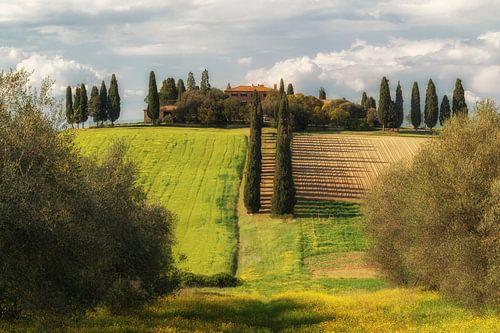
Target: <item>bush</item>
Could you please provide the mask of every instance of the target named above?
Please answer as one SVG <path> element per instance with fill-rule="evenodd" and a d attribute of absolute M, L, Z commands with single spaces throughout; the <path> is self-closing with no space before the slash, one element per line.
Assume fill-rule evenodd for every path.
<path fill-rule="evenodd" d="M 50 84 L 46 83 L 38 94 L 31 93 L 29 89 L 25 89 L 28 78 L 25 72 L 0 74 L 0 229 L 0 266 L 1 306 L 15 295 L 15 303 L 21 310 L 33 313 L 55 313 L 80 312 L 98 305 L 106 305 L 115 308 L 138 305 L 156 296 L 159 284 L 171 269 L 172 215 L 162 207 L 148 204 L 144 192 L 137 184 L 137 169 L 123 157 L 126 149 L 115 144 L 101 163 L 80 156 L 73 145 L 69 132 L 59 132 L 55 123 L 48 116 L 57 106 L 50 96 Z"/>
<path fill-rule="evenodd" d="M 470 120 L 464 117 L 454 117 L 445 124 L 442 134 L 427 144 L 415 157 L 412 163 L 398 165 L 381 177 L 377 185 L 368 197 L 365 212 L 368 232 L 371 236 L 373 245 L 371 252 L 374 258 L 394 281 L 405 284 L 415 284 L 438 290 L 451 297 L 469 305 L 488 304 L 498 305 L 500 294 L 500 227 L 499 223 L 500 209 L 500 116 L 492 101 L 483 101 L 476 106 L 476 116 Z"/>
<path fill-rule="evenodd" d="M 208 287 L 221 288 L 236 287 L 242 284 L 241 280 L 234 276 L 230 274 L 226 273 L 221 273 L 210 276 L 194 274 L 189 272 L 179 272 L 179 282 L 181 287 Z"/>

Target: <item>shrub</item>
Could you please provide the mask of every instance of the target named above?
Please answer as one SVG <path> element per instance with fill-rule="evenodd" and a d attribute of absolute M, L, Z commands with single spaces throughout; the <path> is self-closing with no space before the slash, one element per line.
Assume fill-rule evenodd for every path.
<path fill-rule="evenodd" d="M 368 232 L 371 236 L 373 245 L 371 252 L 374 258 L 394 281 L 405 284 L 415 284 L 438 290 L 455 299 L 471 305 L 499 303 L 500 277 L 500 229 L 499 225 L 500 179 L 500 115 L 492 101 L 483 101 L 476 106 L 476 116 L 470 120 L 465 117 L 454 117 L 445 124 L 442 134 L 438 138 L 431 141 L 416 155 L 412 163 L 400 164 L 380 178 L 378 184 L 368 196 L 365 211 Z"/>
<path fill-rule="evenodd" d="M 230 274 L 226 273 L 219 273 L 211 276 L 203 275 L 196 274 L 188 272 L 179 272 L 179 283 L 181 287 L 206 287 L 221 288 L 236 287 L 242 284 L 242 281 L 236 277 Z"/>
<path fill-rule="evenodd" d="M 26 73 L 0 73 L 0 227 L 2 231 L 0 235 L 0 304 L 14 304 L 24 311 L 35 313 L 56 313 L 79 312 L 97 305 L 107 305 L 113 308 L 137 305 L 156 296 L 160 284 L 171 269 L 172 216 L 165 208 L 147 203 L 145 194 L 137 184 L 137 169 L 124 158 L 125 148 L 119 144 L 114 146 L 101 163 L 80 156 L 74 147 L 70 133 L 57 131 L 56 123 L 47 116 L 58 106 L 50 96 L 50 83 L 44 83 L 38 95 L 25 88 L 28 80 Z M 12 294 L 16 298 L 11 302 Z"/>

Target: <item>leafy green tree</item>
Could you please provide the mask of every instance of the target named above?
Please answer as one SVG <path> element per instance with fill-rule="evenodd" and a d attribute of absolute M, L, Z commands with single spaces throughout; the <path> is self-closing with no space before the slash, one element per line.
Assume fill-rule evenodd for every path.
<path fill-rule="evenodd" d="M 458 77 L 456 80 L 455 87 L 453 92 L 452 101 L 452 109 L 453 115 L 456 115 L 461 114 L 467 116 L 468 114 L 468 108 L 465 100 L 465 96 L 464 91 L 461 80 Z"/>
<path fill-rule="evenodd" d="M 119 117 L 120 116 L 121 102 L 119 93 L 117 80 L 115 74 L 112 74 L 112 75 L 108 96 L 108 118 L 111 122 L 111 123 L 113 127 L 114 123 Z"/>
<path fill-rule="evenodd" d="M 440 107 L 439 117 L 440 125 L 444 125 L 445 121 L 451 117 L 451 110 L 449 100 L 446 94 L 445 96 L 444 94 Z"/>
<path fill-rule="evenodd" d="M 378 109 L 378 118 L 384 129 L 386 128 L 390 120 L 391 102 L 392 100 L 390 95 L 389 82 L 385 76 L 382 79 L 380 87 L 380 93 Z"/>
<path fill-rule="evenodd" d="M 177 95 L 176 99 L 178 102 L 181 98 L 183 93 L 186 92 L 186 88 L 182 79 L 179 79 L 177 85 Z"/>
<path fill-rule="evenodd" d="M 192 72 L 190 72 L 188 73 L 187 84 L 187 89 L 188 91 L 193 90 L 197 90 L 196 83 L 194 76 Z"/>
<path fill-rule="evenodd" d="M 66 89 L 66 119 L 67 123 L 71 125 L 73 128 L 74 118 L 73 99 L 72 94 L 72 90 L 70 86 L 69 85 Z"/>
<path fill-rule="evenodd" d="M 435 86 L 431 78 L 428 83 L 426 94 L 425 104 L 424 111 L 424 120 L 427 127 L 432 130 L 432 128 L 436 126 L 438 119 L 439 112 L 438 99 Z"/>
<path fill-rule="evenodd" d="M 80 110 L 80 87 L 77 86 L 75 89 L 74 102 L 74 107 L 73 105 L 74 111 L 73 118 L 75 124 L 76 122 L 77 126 L 78 127 L 79 127 L 80 119 L 81 119 Z"/>
<path fill-rule="evenodd" d="M 289 83 L 287 87 L 287 95 L 294 95 L 294 89 L 292 83 Z"/>
<path fill-rule="evenodd" d="M 272 202 L 272 207 L 271 211 L 273 215 L 282 215 L 293 214 L 296 201 L 295 194 L 295 189 L 292 171 L 291 138 L 290 113 L 288 107 L 288 100 L 285 94 L 285 98 L 281 98 L 278 116 L 276 155 Z"/>
<path fill-rule="evenodd" d="M 80 108 L 79 106 L 80 114 L 80 121 L 82 124 L 83 129 L 85 127 L 84 125 L 85 123 L 88 119 L 89 110 L 88 109 L 88 98 L 85 84 L 82 83 L 80 89 Z"/>
<path fill-rule="evenodd" d="M 411 111 L 410 109 L 411 122 L 415 130 L 416 129 L 421 125 L 421 123 L 422 119 L 420 101 L 420 97 L 418 83 L 414 81 L 412 89 L 411 102 Z"/>
<path fill-rule="evenodd" d="M 200 88 L 200 89 L 202 93 L 206 93 L 210 90 L 211 86 L 209 82 L 209 75 L 208 70 L 205 69 L 202 73 L 201 77 Z"/>
<path fill-rule="evenodd" d="M 167 78 L 167 79 L 163 81 L 162 86 L 159 93 L 160 106 L 169 105 L 175 104 L 175 102 L 177 99 L 178 95 L 178 91 L 175 82 L 176 81 L 172 78 Z"/>
<path fill-rule="evenodd" d="M 100 110 L 99 119 L 101 122 L 101 126 L 104 126 L 104 122 L 108 120 L 109 108 L 109 103 L 108 98 L 107 89 L 106 85 L 104 81 L 102 81 L 99 93 L 100 105 Z"/>
<path fill-rule="evenodd" d="M 259 95 L 255 89 L 254 94 L 254 98 L 251 111 L 250 120 L 250 133 L 248 151 L 246 163 L 245 183 L 244 194 L 244 202 L 248 213 L 257 213 L 261 207 L 260 198 L 261 170 L 262 159 L 261 144 L 262 123 L 261 122 L 261 109 Z"/>
<path fill-rule="evenodd" d="M 326 98 L 326 92 L 324 88 L 325 87 L 320 87 L 319 92 L 319 96 L 317 97 L 321 100 L 327 99 Z"/>
<path fill-rule="evenodd" d="M 376 109 L 376 102 L 375 100 L 371 95 L 368 100 L 369 109 L 370 108 Z"/>
<path fill-rule="evenodd" d="M 147 112 L 148 116 L 152 121 L 154 125 L 158 125 L 160 105 L 159 96 L 154 71 L 150 71 L 149 84 L 147 102 L 148 103 L 147 108 Z"/>
<path fill-rule="evenodd" d="M 402 124 L 404 119 L 403 100 L 402 91 L 401 86 L 399 80 L 396 91 L 395 102 L 394 108 L 395 120 L 394 124 L 396 128 L 400 128 Z"/>
<path fill-rule="evenodd" d="M 101 102 L 98 88 L 94 85 L 91 90 L 91 96 L 89 102 L 89 113 L 96 125 L 97 128 L 99 125 L 100 118 L 101 112 Z"/>

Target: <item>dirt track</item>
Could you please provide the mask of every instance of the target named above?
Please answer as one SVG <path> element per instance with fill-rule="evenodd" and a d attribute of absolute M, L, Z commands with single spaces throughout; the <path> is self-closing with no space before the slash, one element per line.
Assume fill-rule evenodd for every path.
<path fill-rule="evenodd" d="M 296 134 L 293 140 L 293 172 L 298 197 L 325 200 L 342 200 L 359 201 L 370 188 L 377 176 L 389 165 L 404 158 L 413 156 L 419 148 L 427 139 L 408 137 L 384 136 L 341 135 L 329 134 Z"/>

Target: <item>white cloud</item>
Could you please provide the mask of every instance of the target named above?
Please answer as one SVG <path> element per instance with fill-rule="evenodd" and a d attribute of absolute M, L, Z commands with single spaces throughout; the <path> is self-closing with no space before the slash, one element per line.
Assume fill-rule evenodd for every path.
<path fill-rule="evenodd" d="M 364 90 L 378 91 L 378 86 L 381 76 L 390 76 L 394 80 L 401 80 L 410 83 L 414 80 L 419 80 L 423 83 L 430 77 L 452 87 L 454 80 L 457 76 L 462 78 L 465 85 L 471 88 L 470 95 L 477 94 L 483 96 L 500 97 L 500 68 L 497 64 L 500 57 L 500 51 L 492 41 L 498 33 L 489 33 L 485 38 L 483 34 L 477 39 L 470 41 L 450 39 L 437 39 L 415 40 L 394 38 L 385 44 L 371 44 L 365 41 L 357 40 L 347 49 L 326 53 L 318 53 L 313 57 L 303 56 L 279 61 L 269 68 L 260 68 L 248 71 L 246 76 L 247 82 L 259 82 L 270 84 L 277 82 L 282 77 L 289 82 L 293 82 L 296 89 L 303 89 L 315 83 L 317 87 L 324 85 L 341 93 L 350 92 L 356 95 Z"/>
<path fill-rule="evenodd" d="M 250 65 L 252 62 L 252 58 L 250 57 L 243 57 L 238 59 L 237 63 L 241 65 Z"/>
<path fill-rule="evenodd" d="M 145 94 L 144 90 L 140 90 L 125 89 L 124 92 L 124 97 L 139 96 L 139 97 L 144 96 L 145 96 Z"/>

